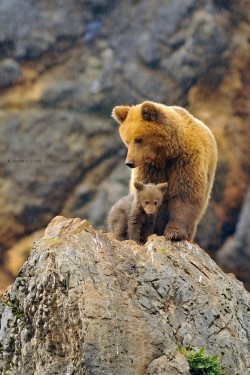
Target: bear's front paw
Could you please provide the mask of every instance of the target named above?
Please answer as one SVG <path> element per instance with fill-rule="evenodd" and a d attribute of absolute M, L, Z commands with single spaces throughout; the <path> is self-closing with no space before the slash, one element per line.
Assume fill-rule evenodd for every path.
<path fill-rule="evenodd" d="M 179 241 L 184 240 L 188 240 L 188 236 L 186 231 L 185 229 L 178 226 L 177 226 L 171 225 L 173 226 L 166 227 L 164 234 L 167 240 Z"/>

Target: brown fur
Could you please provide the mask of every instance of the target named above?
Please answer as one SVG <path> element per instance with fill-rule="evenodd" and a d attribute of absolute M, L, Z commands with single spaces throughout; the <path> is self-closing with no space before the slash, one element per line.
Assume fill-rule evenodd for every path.
<path fill-rule="evenodd" d="M 150 184 L 146 185 L 136 181 L 134 185 L 135 189 L 135 193 L 126 196 L 120 199 L 111 209 L 108 216 L 108 220 L 109 230 L 115 234 L 115 238 L 119 240 L 131 239 L 139 243 L 145 243 L 148 237 L 149 236 L 154 233 L 155 221 L 158 210 L 162 202 L 162 200 L 168 184 L 166 183 L 156 185 Z"/>
<path fill-rule="evenodd" d="M 131 192 L 135 181 L 140 181 L 144 183 L 162 183 L 168 180 L 169 186 L 168 193 L 165 198 L 156 219 L 156 234 L 164 235 L 171 240 L 179 240 L 186 239 L 192 241 L 195 234 L 197 225 L 205 210 L 209 199 L 215 172 L 217 160 L 217 148 L 214 136 L 208 127 L 183 108 L 175 106 L 166 106 L 162 104 L 147 101 L 141 104 L 133 106 L 121 106 L 115 107 L 112 114 L 116 121 L 121 124 L 120 129 L 121 138 L 128 148 L 126 163 L 133 168 L 131 179 Z"/>

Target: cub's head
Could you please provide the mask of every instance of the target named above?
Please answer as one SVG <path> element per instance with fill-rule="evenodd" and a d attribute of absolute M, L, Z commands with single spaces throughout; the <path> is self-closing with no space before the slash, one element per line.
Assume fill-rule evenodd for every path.
<path fill-rule="evenodd" d="M 172 121 L 171 118 L 173 110 L 168 107 L 152 102 L 147 101 L 135 106 L 118 106 L 113 109 L 112 116 L 120 125 L 119 133 L 128 150 L 127 157 L 125 163 L 128 167 L 133 168 L 146 164 L 155 165 L 161 165 L 165 159 L 166 151 L 171 148 L 171 139 L 173 130 L 172 130 L 170 125 Z M 167 114 L 168 110 L 170 113 L 169 117 Z"/>
<path fill-rule="evenodd" d="M 157 185 L 153 184 L 144 184 L 140 182 L 134 182 L 134 186 L 136 190 L 136 200 L 137 202 L 145 212 L 147 215 L 151 216 L 155 215 L 162 202 L 163 197 L 167 189 L 168 184 L 167 182 L 158 184 Z"/>

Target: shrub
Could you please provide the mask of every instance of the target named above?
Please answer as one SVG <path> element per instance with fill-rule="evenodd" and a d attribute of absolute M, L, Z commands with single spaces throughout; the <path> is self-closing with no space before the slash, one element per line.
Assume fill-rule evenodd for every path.
<path fill-rule="evenodd" d="M 226 373 L 225 372 L 221 370 L 220 361 L 220 357 L 216 355 L 213 356 L 207 355 L 205 350 L 204 348 L 200 350 L 195 352 L 196 351 L 189 351 L 185 349 L 180 351 L 186 356 L 190 367 L 190 373 L 193 375 L 226 375 Z"/>

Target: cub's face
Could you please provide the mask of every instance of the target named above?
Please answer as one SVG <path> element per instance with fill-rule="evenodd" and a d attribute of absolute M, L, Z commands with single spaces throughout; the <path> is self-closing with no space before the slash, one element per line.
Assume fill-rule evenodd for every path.
<path fill-rule="evenodd" d="M 134 184 L 136 191 L 137 205 L 138 203 L 148 216 L 152 216 L 156 214 L 162 202 L 165 193 L 167 189 L 168 183 L 163 183 L 155 185 L 153 184 L 144 184 L 140 182 L 135 182 Z"/>
<path fill-rule="evenodd" d="M 152 196 L 153 195 L 148 195 L 146 191 L 141 191 L 143 192 L 138 193 L 138 201 L 145 212 L 148 216 L 152 216 L 155 215 L 158 209 L 161 204 L 163 195 L 159 192 L 154 192 L 156 193 Z"/>
<path fill-rule="evenodd" d="M 165 144 L 163 135 L 160 129 L 160 123 L 162 120 L 162 113 L 150 102 L 144 102 L 143 104 L 131 107 L 127 106 L 119 106 L 114 108 L 112 115 L 120 125 L 120 129 L 119 130 L 121 138 L 128 149 L 127 155 L 125 163 L 128 167 L 133 168 L 146 164 L 157 165 L 161 162 L 160 157 Z"/>

